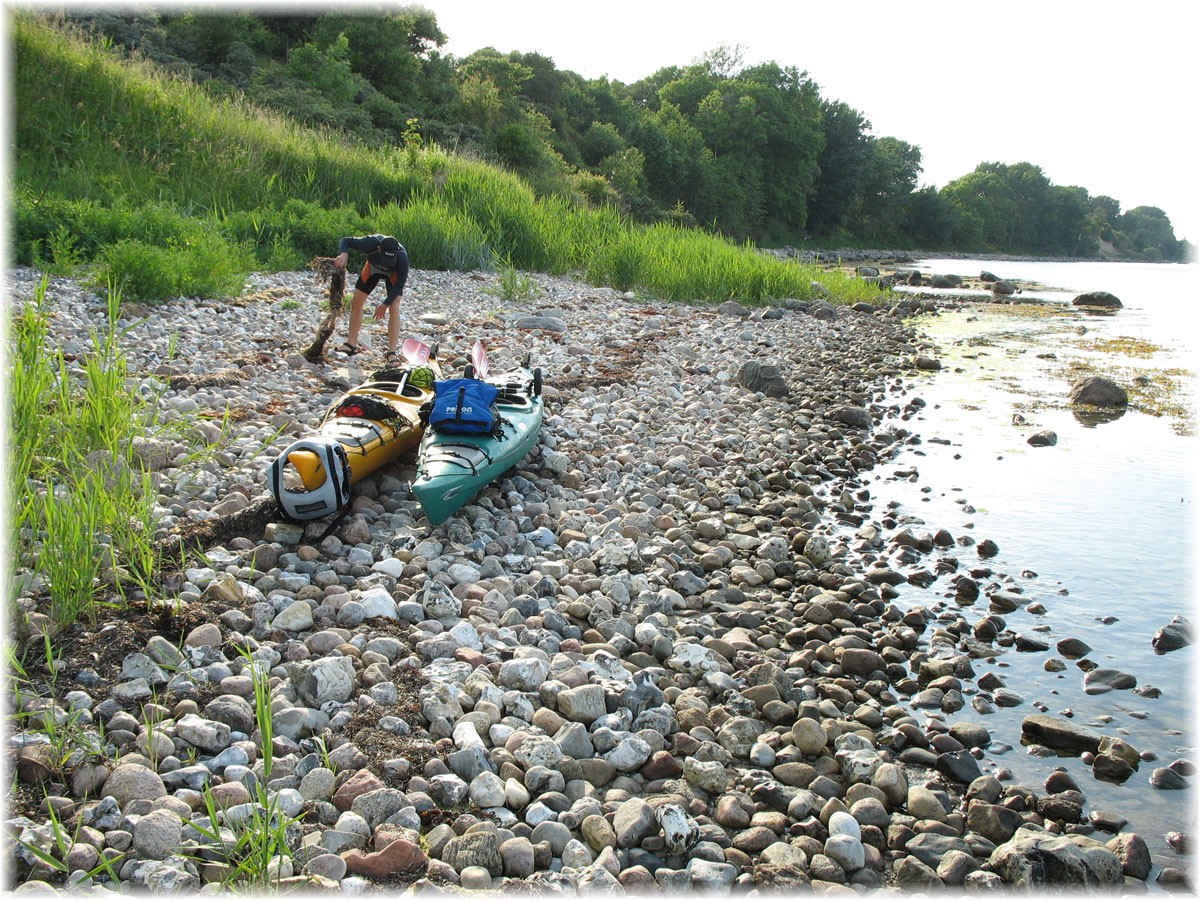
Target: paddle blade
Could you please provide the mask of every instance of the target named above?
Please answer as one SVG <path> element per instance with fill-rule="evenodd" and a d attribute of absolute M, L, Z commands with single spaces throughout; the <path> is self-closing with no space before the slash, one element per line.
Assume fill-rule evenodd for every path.
<path fill-rule="evenodd" d="M 477 340 L 474 344 L 471 351 L 471 360 L 474 367 L 477 378 L 484 379 L 488 376 L 489 365 L 486 352 L 481 341 Z"/>
<path fill-rule="evenodd" d="M 402 354 L 409 363 L 414 366 L 423 365 L 428 361 L 430 354 L 430 349 L 427 345 L 415 338 L 408 338 L 403 342 L 402 349 Z"/>

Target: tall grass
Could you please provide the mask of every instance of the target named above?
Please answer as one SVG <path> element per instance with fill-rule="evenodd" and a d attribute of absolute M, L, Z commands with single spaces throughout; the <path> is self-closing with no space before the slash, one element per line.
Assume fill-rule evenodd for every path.
<path fill-rule="evenodd" d="M 128 388 L 127 363 L 118 343 L 124 334 L 116 325 L 121 298 L 119 289 L 109 290 L 108 326 L 92 334 L 92 349 L 81 366 L 73 368 L 61 350 L 47 347 L 48 315 L 45 305 L 47 278 L 43 278 L 33 299 L 15 316 L 12 324 L 13 364 L 9 386 L 9 467 L 11 572 L 23 568 L 38 573 L 49 596 L 52 619 L 66 625 L 82 616 L 94 618 L 94 600 L 103 584 L 121 594 L 129 584 L 146 586 L 159 561 L 152 543 L 154 495 L 152 477 L 134 453 L 134 440 L 153 426 L 153 402 Z"/>

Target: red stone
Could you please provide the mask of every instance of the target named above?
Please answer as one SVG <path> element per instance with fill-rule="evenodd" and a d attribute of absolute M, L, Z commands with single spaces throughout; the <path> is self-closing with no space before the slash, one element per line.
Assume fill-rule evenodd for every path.
<path fill-rule="evenodd" d="M 670 779 L 679 777 L 683 771 L 683 765 L 668 751 L 662 750 L 653 754 L 641 769 L 641 774 L 648 780 Z"/>
<path fill-rule="evenodd" d="M 460 647 L 455 650 L 454 657 L 456 660 L 464 662 L 468 664 L 474 669 L 486 664 L 486 657 L 479 651 L 472 648 L 464 647 Z"/>
<path fill-rule="evenodd" d="M 424 868 L 429 861 L 419 846 L 406 839 L 398 838 L 387 845 L 379 851 L 368 853 L 355 849 L 343 852 L 340 856 L 345 862 L 350 873 L 373 878 L 384 878 L 397 873 L 410 873 Z"/>
<path fill-rule="evenodd" d="M 358 771 L 347 780 L 335 793 L 333 797 L 333 804 L 340 811 L 344 812 L 350 809 L 354 799 L 363 794 L 385 787 L 382 781 L 373 773 L 365 768 Z"/>

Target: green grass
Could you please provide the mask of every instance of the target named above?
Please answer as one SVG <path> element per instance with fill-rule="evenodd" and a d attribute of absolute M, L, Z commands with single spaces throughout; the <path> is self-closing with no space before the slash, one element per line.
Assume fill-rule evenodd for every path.
<path fill-rule="evenodd" d="M 198 87 L 88 42 L 52 17 L 23 13 L 12 16 L 15 51 L 16 149 L 13 196 L 16 262 L 60 270 L 93 266 L 97 282 L 116 284 L 127 297 L 150 301 L 178 296 L 217 297 L 237 292 L 247 272 L 274 267 L 298 267 L 314 256 L 332 256 L 342 235 L 393 232 L 406 244 L 414 267 L 440 270 L 513 269 L 561 274 L 581 273 L 593 283 L 689 302 L 718 302 L 732 298 L 751 303 L 812 296 L 810 282 L 820 277 L 837 302 L 879 298 L 850 279 L 759 254 L 751 247 L 673 225 L 635 226 L 609 207 L 588 207 L 562 196 L 541 196 L 513 174 L 411 141 L 396 147 L 363 146 L 232 99 L 211 97 Z"/>
<path fill-rule="evenodd" d="M 269 889 L 277 879 L 283 861 L 293 855 L 288 831 L 298 820 L 283 815 L 278 799 L 267 788 L 272 776 L 273 756 L 273 739 L 269 677 L 246 649 L 238 648 L 252 679 L 254 694 L 254 705 L 262 767 L 261 775 L 256 779 L 250 814 L 245 820 L 231 824 L 217 807 L 210 789 L 206 786 L 203 792 L 204 806 L 202 814 L 192 820 L 192 825 L 201 835 L 208 849 L 218 851 L 222 886 L 236 891 Z"/>
<path fill-rule="evenodd" d="M 154 428 L 154 401 L 128 389 L 126 360 L 118 345 L 124 333 L 115 325 L 122 296 L 118 290 L 109 291 L 108 327 L 91 335 L 92 348 L 80 364 L 72 365 L 60 349 L 48 347 L 48 314 L 44 303 L 47 281 L 44 277 L 34 297 L 13 317 L 9 413 L 10 571 L 26 569 L 37 573 L 50 600 L 50 614 L 55 623 L 68 624 L 83 616 L 94 619 L 94 601 L 103 588 L 121 596 L 129 585 L 146 586 L 159 561 L 152 543 L 154 492 L 151 476 L 135 454 L 135 440 Z"/>

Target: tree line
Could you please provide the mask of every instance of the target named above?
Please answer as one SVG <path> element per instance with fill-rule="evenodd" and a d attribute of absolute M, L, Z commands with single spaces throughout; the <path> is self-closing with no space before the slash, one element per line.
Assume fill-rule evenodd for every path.
<path fill-rule="evenodd" d="M 916 247 L 932 250 L 1094 257 L 1106 252 L 1146 259 L 1183 260 L 1189 251 L 1162 210 L 1147 205 L 1124 211 L 1116 199 L 1052 183 L 1035 164 L 986 162 L 940 189 L 919 185 L 921 149 L 897 138 L 873 135 L 866 116 L 844 103 L 823 98 L 806 72 L 772 62 L 746 67 L 737 48 L 718 47 L 691 65 L 666 67 L 633 84 L 581 77 L 537 53 L 482 48 L 461 59 L 442 51 L 447 39 L 431 11 L 417 6 L 391 10 L 362 8 L 319 15 L 126 10 L 67 13 L 71 19 L 122 52 L 144 56 L 217 95 L 235 95 L 370 146 L 404 146 L 420 140 L 504 166 L 523 177 L 538 193 L 617 208 L 637 222 L 678 222 L 767 246 L 798 244 Z"/>

